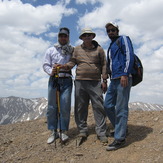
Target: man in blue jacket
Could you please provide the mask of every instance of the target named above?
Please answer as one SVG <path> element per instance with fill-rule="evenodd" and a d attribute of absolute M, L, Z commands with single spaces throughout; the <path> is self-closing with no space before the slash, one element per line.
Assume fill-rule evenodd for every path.
<path fill-rule="evenodd" d="M 108 68 L 111 80 L 109 87 L 106 94 L 104 105 L 107 115 L 112 124 L 114 128 L 114 132 L 111 134 L 114 135 L 114 142 L 107 146 L 106 150 L 110 151 L 111 150 L 115 150 L 120 148 L 124 146 L 126 142 L 125 138 L 126 138 L 127 125 L 128 117 L 128 106 L 130 91 L 132 84 L 132 78 L 131 73 L 134 61 L 134 54 L 131 41 L 128 36 L 119 36 L 119 28 L 117 24 L 115 23 L 109 22 L 111 23 L 107 23 L 105 27 L 108 35 L 111 40 L 110 47 L 109 45 L 107 57 L 108 65 L 107 69 Z"/>

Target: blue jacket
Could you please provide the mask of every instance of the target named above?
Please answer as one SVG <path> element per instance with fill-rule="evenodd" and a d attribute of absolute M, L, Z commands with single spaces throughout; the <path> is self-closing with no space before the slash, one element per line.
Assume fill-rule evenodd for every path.
<path fill-rule="evenodd" d="M 117 39 L 112 42 L 111 42 L 110 46 L 108 50 L 107 58 L 108 62 L 108 66 L 109 74 L 111 74 L 111 78 L 113 79 L 118 78 L 125 75 L 128 76 L 130 75 L 133 70 L 134 57 L 134 53 L 132 43 L 129 37 L 127 36 L 119 36 Z"/>

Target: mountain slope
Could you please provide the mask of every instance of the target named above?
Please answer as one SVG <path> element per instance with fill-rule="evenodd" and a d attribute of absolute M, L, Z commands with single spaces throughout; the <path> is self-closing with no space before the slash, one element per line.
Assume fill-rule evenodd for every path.
<path fill-rule="evenodd" d="M 27 99 L 18 97 L 10 96 L 12 97 L 0 98 L 0 124 L 7 124 L 12 123 L 21 122 L 29 120 L 33 120 L 42 117 L 46 115 L 47 105 L 47 99 L 43 98 L 41 98 Z M 163 110 L 163 105 L 153 104 L 138 102 L 132 102 L 134 103 L 129 103 L 129 106 L 130 110 L 134 110 L 151 111 L 158 111 Z"/>
<path fill-rule="evenodd" d="M 4 125 L 0 125 L 0 162 L 5 163 L 157 163 L 163 163 L 163 144 L 162 146 L 163 138 L 163 111 L 130 111 L 128 124 L 129 134 L 126 140 L 127 143 L 125 147 L 115 151 L 106 152 L 106 147 L 98 140 L 95 132 L 94 117 L 91 109 L 89 109 L 88 124 L 89 134 L 88 138 L 81 146 L 77 147 L 76 145 L 77 135 L 78 133 L 74 119 L 74 115 L 71 116 L 70 127 L 68 134 L 70 138 L 68 142 L 64 145 L 60 145 L 59 139 L 57 139 L 55 148 L 55 143 L 48 145 L 46 142 L 48 137 L 50 133 L 47 129 L 47 125 L 45 122 L 45 117 L 30 121 L 12 124 Z M 107 123 L 110 129 L 113 129 L 108 119 L 107 118 Z M 109 143 L 112 143 L 113 138 L 108 138 Z"/>
<path fill-rule="evenodd" d="M 44 98 L 24 99 L 26 98 L 15 97 L 11 96 L 11 97 L 4 98 L 0 98 L 0 124 L 17 123 L 15 122 L 31 120 L 36 119 L 39 117 L 41 117 L 45 116 L 45 114 L 47 107 L 47 100 Z"/>

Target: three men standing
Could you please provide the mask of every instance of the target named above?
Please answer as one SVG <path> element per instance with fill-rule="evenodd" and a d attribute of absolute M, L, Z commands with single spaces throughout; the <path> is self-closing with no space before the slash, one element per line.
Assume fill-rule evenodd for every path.
<path fill-rule="evenodd" d="M 62 69 L 62 73 L 59 76 L 59 81 L 61 92 L 61 98 L 60 102 L 61 106 L 61 119 L 60 123 L 63 136 L 62 137 L 63 140 L 67 140 L 68 136 L 63 132 L 68 130 L 70 116 L 72 80 L 70 76 L 69 72 L 76 64 L 75 95 L 75 119 L 79 132 L 79 136 L 84 137 L 88 137 L 88 130 L 87 121 L 89 100 L 91 100 L 96 126 L 95 130 L 100 141 L 104 143 L 108 142 L 106 135 L 106 113 L 114 128 L 114 142 L 107 146 L 106 150 L 115 150 L 124 146 L 126 137 L 128 116 L 128 106 L 130 91 L 132 84 L 132 75 L 131 75 L 134 59 L 134 54 L 131 40 L 126 36 L 119 36 L 119 27 L 114 23 L 107 23 L 105 27 L 108 35 L 111 40 L 107 56 L 107 64 L 106 61 L 106 57 L 103 49 L 94 39 L 96 35 L 90 28 L 83 29 L 79 37 L 83 42 L 82 44 L 74 48 L 74 51 L 72 57 L 71 56 L 73 49 L 68 43 L 69 41 L 69 31 L 66 27 L 59 30 L 58 39 L 59 44 L 47 50 L 43 67 L 46 73 L 50 75 L 48 90 L 48 109 L 47 113 L 48 123 L 48 129 L 52 130 L 52 134 L 46 143 L 51 143 L 60 136 L 57 132 L 58 120 L 56 116 L 57 112 L 57 108 L 55 98 L 56 86 L 54 75 L 56 72 L 56 66 L 58 66 Z M 109 73 L 111 80 L 108 90 L 107 89 L 107 83 L 108 73 Z M 103 93 L 107 91 L 103 107 Z"/>

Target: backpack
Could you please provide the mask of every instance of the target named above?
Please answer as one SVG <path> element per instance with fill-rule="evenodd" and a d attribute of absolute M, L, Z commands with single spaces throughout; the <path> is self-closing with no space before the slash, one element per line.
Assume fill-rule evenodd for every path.
<path fill-rule="evenodd" d="M 139 57 L 135 54 L 134 53 L 134 57 L 133 72 L 131 73 L 132 75 L 132 86 L 135 86 L 141 82 L 142 82 L 143 78 L 143 66 L 141 61 Z M 120 46 L 120 42 L 118 38 L 116 41 L 116 43 L 120 49 L 122 53 L 123 53 Z M 131 43 L 132 47 L 133 48 L 132 42 L 131 41 L 129 37 L 128 37 Z"/>
<path fill-rule="evenodd" d="M 141 62 L 141 61 L 138 56 L 134 54 L 134 66 L 133 64 L 134 73 L 132 73 L 132 86 L 134 86 L 140 83 L 143 79 L 143 66 Z"/>

